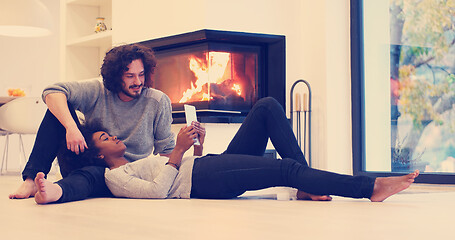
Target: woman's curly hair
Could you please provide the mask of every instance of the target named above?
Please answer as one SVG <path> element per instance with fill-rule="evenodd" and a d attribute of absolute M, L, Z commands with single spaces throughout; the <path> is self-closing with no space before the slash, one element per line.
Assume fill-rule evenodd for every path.
<path fill-rule="evenodd" d="M 144 67 L 145 78 L 144 87 L 148 88 L 152 87 L 152 76 L 154 72 L 156 65 L 156 59 L 153 50 L 147 47 L 137 44 L 129 44 L 112 48 L 110 51 L 108 51 L 104 59 L 101 69 L 101 74 L 103 78 L 103 82 L 105 87 L 109 90 L 115 93 L 119 93 L 122 89 L 122 77 L 124 72 L 128 71 L 128 66 L 133 60 L 140 59 L 142 60 Z"/>
<path fill-rule="evenodd" d="M 80 127 L 80 130 L 85 139 L 88 148 L 83 152 L 76 154 L 70 150 L 68 150 L 66 146 L 66 142 L 62 144 L 58 153 L 57 157 L 61 173 L 64 178 L 70 173 L 75 170 L 88 166 L 97 166 L 108 167 L 104 160 L 99 157 L 99 149 L 95 145 L 93 138 L 93 134 L 100 131 L 107 131 L 97 122 L 91 122 L 84 125 Z"/>

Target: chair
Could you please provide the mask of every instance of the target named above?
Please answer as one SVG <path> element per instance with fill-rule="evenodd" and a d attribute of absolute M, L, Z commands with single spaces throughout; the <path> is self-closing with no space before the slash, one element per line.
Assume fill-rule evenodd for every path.
<path fill-rule="evenodd" d="M 1 176 L 4 172 L 4 166 L 7 173 L 8 169 L 8 164 L 9 136 L 12 134 L 19 134 L 19 150 L 22 156 L 19 156 L 20 160 L 19 165 L 20 169 L 22 169 L 22 163 L 25 167 L 26 157 L 22 137 L 23 134 L 36 134 L 37 131 L 47 109 L 47 107 L 39 97 L 20 97 L 8 102 L 0 107 L 0 136 L 2 135 L 6 136 L 0 172 Z"/>

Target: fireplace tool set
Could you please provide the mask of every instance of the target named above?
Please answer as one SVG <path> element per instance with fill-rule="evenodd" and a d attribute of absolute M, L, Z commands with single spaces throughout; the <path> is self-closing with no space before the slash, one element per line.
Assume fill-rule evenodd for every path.
<path fill-rule="evenodd" d="M 303 148 L 303 152 L 308 162 L 309 166 L 311 166 L 311 116 L 311 109 L 312 101 L 311 103 L 312 96 L 310 84 L 306 80 L 300 79 L 302 80 L 298 80 L 292 85 L 290 93 L 290 120 L 291 125 L 296 133 L 296 137 L 300 148 Z M 300 83 L 304 83 L 308 91 L 298 92 L 294 94 L 294 88 Z M 294 114 L 296 118 L 296 125 L 294 129 Z M 302 119 L 303 121 L 303 136 L 302 133 Z M 295 100 L 295 110 L 294 107 L 294 98 Z M 301 143 L 303 138 L 303 144 Z M 303 119 L 301 118 L 303 114 Z M 308 155 L 306 151 L 307 151 L 308 149 Z"/>

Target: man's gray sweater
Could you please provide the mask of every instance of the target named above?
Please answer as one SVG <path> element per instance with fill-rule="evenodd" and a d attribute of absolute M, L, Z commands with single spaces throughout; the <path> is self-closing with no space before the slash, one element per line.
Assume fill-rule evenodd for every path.
<path fill-rule="evenodd" d="M 43 92 L 43 101 L 49 93 L 61 92 L 65 94 L 68 100 L 76 110 L 78 110 L 84 114 L 86 121 L 98 121 L 107 130 L 110 135 L 114 135 L 124 142 L 127 147 L 125 156 L 129 161 L 133 161 L 147 157 L 153 152 L 153 154 L 169 154 L 175 146 L 174 135 L 171 131 L 172 115 L 171 111 L 172 109 L 169 97 L 161 91 L 150 88 L 143 89 L 142 93 L 138 98 L 128 102 L 124 102 L 120 100 L 117 94 L 105 89 L 101 81 L 95 80 L 85 81 L 57 83 L 46 88 Z"/>

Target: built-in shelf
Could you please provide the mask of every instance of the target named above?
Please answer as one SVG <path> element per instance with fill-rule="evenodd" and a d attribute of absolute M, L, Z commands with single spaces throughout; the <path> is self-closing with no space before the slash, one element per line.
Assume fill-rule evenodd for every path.
<path fill-rule="evenodd" d="M 112 40 L 112 30 L 108 30 L 103 32 L 97 33 L 71 40 L 67 42 L 67 46 L 71 46 L 84 47 L 98 47 L 101 45 L 107 45 L 111 44 Z"/>
<path fill-rule="evenodd" d="M 113 33 L 112 28 L 112 0 L 65 0 L 61 7 L 62 30 L 61 33 L 61 52 L 62 60 L 60 69 L 61 73 L 60 76 L 62 81 L 81 81 L 93 79 L 100 79 L 100 70 L 105 54 L 112 46 Z M 97 33 L 94 32 L 97 17 L 105 17 L 105 23 L 109 30 Z"/>

